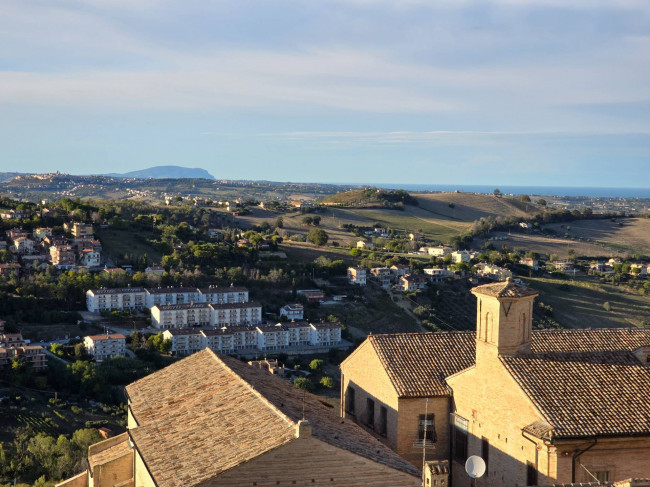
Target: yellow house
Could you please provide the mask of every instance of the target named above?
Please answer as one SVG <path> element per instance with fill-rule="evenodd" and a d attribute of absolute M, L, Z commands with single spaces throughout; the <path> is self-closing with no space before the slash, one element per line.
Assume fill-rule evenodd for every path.
<path fill-rule="evenodd" d="M 434 333 L 371 335 L 342 365 L 342 416 L 355 420 L 416 466 L 421 467 L 423 460 L 450 460 L 453 487 L 471 485 L 463 469 L 469 455 L 481 455 L 488 464 L 487 475 L 476 482 L 478 486 L 520 486 L 650 477 L 650 366 L 650 330 L 633 328 L 532 331 L 532 307 L 537 291 L 509 280 L 473 289 L 477 298 L 477 333 Z"/>

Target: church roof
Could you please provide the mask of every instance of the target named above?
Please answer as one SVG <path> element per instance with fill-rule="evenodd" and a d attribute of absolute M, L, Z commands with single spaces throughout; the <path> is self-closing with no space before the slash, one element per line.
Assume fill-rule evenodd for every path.
<path fill-rule="evenodd" d="M 128 431 L 158 487 L 185 487 L 199 484 L 266 452 L 295 440 L 297 423 L 304 417 L 311 424 L 313 436 L 326 443 L 414 476 L 419 476 L 418 470 L 376 439 L 351 422 L 340 418 L 335 410 L 315 396 L 298 389 L 281 378 L 232 358 L 219 355 L 206 349 L 127 386 L 132 414 L 139 426 Z"/>
<path fill-rule="evenodd" d="M 481 294 L 496 297 L 519 298 L 539 295 L 538 291 L 527 286 L 518 284 L 509 276 L 506 281 L 487 284 L 475 287 L 471 291 L 475 294 Z"/>
<path fill-rule="evenodd" d="M 430 332 L 428 333 L 410 333 L 371 335 L 366 338 L 372 345 L 399 397 L 426 397 L 450 395 L 445 378 L 475 365 L 475 332 Z M 533 353 L 632 351 L 644 346 L 650 346 L 650 329 L 624 328 L 608 329 L 548 330 L 533 330 L 531 348 Z"/>
<path fill-rule="evenodd" d="M 528 354 L 499 357 L 502 363 L 542 414 L 548 425 L 537 422 L 527 428 L 530 433 L 543 438 L 564 438 L 650 434 L 650 402 L 647 395 L 650 390 L 650 368 L 641 364 L 630 351 L 591 351 L 562 353 Z"/>

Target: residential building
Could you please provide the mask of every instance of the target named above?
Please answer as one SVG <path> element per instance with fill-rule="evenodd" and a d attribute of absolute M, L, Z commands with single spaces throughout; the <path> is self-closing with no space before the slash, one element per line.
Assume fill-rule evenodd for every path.
<path fill-rule="evenodd" d="M 519 264 L 529 267 L 533 270 L 535 271 L 539 270 L 539 263 L 538 259 L 533 258 L 529 257 L 524 258 L 520 259 Z"/>
<path fill-rule="evenodd" d="M 631 263 L 630 266 L 630 274 L 635 275 L 641 276 L 645 276 L 648 275 L 648 267 L 650 267 L 646 264 L 638 263 Z"/>
<path fill-rule="evenodd" d="M 9 367 L 14 360 L 23 360 L 37 370 L 47 367 L 47 363 L 45 353 L 42 347 L 37 345 L 29 345 L 20 333 L 3 333 L 0 336 L 0 367 Z M 4 331 L 4 322 L 0 319 L 0 331 Z"/>
<path fill-rule="evenodd" d="M 87 310 L 91 312 L 96 312 L 116 310 L 140 310 L 146 306 L 146 292 L 144 288 L 130 287 L 126 288 L 106 289 L 105 288 L 88 290 L 86 294 L 86 300 Z"/>
<path fill-rule="evenodd" d="M 190 287 L 161 287 L 157 288 L 145 288 L 146 298 L 146 307 L 153 308 L 154 306 L 177 305 L 196 303 L 205 303 L 201 292 L 198 288 Z"/>
<path fill-rule="evenodd" d="M 423 271 L 430 281 L 434 283 L 440 283 L 449 277 L 453 276 L 452 272 L 444 268 L 424 268 Z"/>
<path fill-rule="evenodd" d="M 319 302 L 325 302 L 325 293 L 318 289 L 313 290 L 297 290 L 295 294 L 305 296 L 308 302 L 312 303 Z"/>
<path fill-rule="evenodd" d="M 512 278 L 512 272 L 505 268 L 490 264 L 482 264 L 477 266 L 477 274 L 497 281 L 504 281 L 508 278 Z"/>
<path fill-rule="evenodd" d="M 409 233 L 409 239 L 412 241 L 421 241 L 422 239 L 422 235 L 418 233 Z"/>
<path fill-rule="evenodd" d="M 126 356 L 126 337 L 122 334 L 116 333 L 118 334 L 107 334 L 87 336 L 84 339 L 84 344 L 86 349 L 90 356 L 99 361 L 118 356 Z"/>
<path fill-rule="evenodd" d="M 33 230 L 33 238 L 39 241 L 43 240 L 45 237 L 52 236 L 52 228 L 46 227 L 40 227 Z"/>
<path fill-rule="evenodd" d="M 302 320 L 304 316 L 304 308 L 302 304 L 296 303 L 294 304 L 287 304 L 281 308 L 279 313 L 281 317 L 285 317 L 289 320 Z"/>
<path fill-rule="evenodd" d="M 30 234 L 29 231 L 25 230 L 21 227 L 21 228 L 14 227 L 6 232 L 7 237 L 12 240 L 23 237 L 29 237 Z"/>
<path fill-rule="evenodd" d="M 404 292 L 411 291 L 421 290 L 427 288 L 428 282 L 427 278 L 423 275 L 415 274 L 409 274 L 400 277 L 398 281 L 398 288 Z"/>
<path fill-rule="evenodd" d="M 391 273 L 395 282 L 399 279 L 399 277 L 412 273 L 411 272 L 410 266 L 401 264 L 397 264 L 390 267 Z"/>
<path fill-rule="evenodd" d="M 310 345 L 315 347 L 332 346 L 336 346 L 341 344 L 341 325 L 333 322 L 323 322 L 319 323 L 310 323 Z"/>
<path fill-rule="evenodd" d="M 313 329 L 310 323 L 303 321 L 291 321 L 293 322 L 283 323 L 288 332 L 288 347 L 302 347 L 308 345 L 312 345 L 312 333 Z"/>
<path fill-rule="evenodd" d="M 388 289 L 391 287 L 392 279 L 391 269 L 387 267 L 380 267 L 376 268 L 369 269 L 372 276 L 379 284 L 383 288 Z"/>
<path fill-rule="evenodd" d="M 365 268 L 357 267 L 349 267 L 347 271 L 348 281 L 349 283 L 362 286 L 366 286 L 366 277 L 367 273 Z"/>
<path fill-rule="evenodd" d="M 19 237 L 14 239 L 13 240 L 13 244 L 11 249 L 14 253 L 24 255 L 28 255 L 33 253 L 35 246 L 35 242 L 27 237 Z"/>
<path fill-rule="evenodd" d="M 481 455 L 488 465 L 486 475 L 475 482 L 478 487 L 491 486 L 562 484 L 592 481 L 589 471 L 604 481 L 650 477 L 650 403 L 646 398 L 650 386 L 650 330 L 636 328 L 551 330 L 532 331 L 532 307 L 537 291 L 509 280 L 473 288 L 477 301 L 477 333 L 457 332 L 372 335 L 341 364 L 342 414 L 383 437 L 385 443 L 418 467 L 423 461 L 423 446 L 427 447 L 427 460 L 451 459 L 452 485 L 463 487 L 471 484 L 463 469 L 469 455 Z"/>
<path fill-rule="evenodd" d="M 100 253 L 90 249 L 86 249 L 81 252 L 81 264 L 85 266 L 93 267 L 97 267 L 101 265 L 101 255 Z"/>
<path fill-rule="evenodd" d="M 173 355 L 182 356 L 193 354 L 201 350 L 207 346 L 201 331 L 195 328 L 172 328 L 166 329 L 162 332 L 164 339 L 171 340 L 172 344 L 171 351 Z"/>
<path fill-rule="evenodd" d="M 88 224 L 84 223 L 75 222 L 71 226 L 70 224 L 66 230 L 71 231 L 72 235 L 77 238 L 88 237 L 92 239 L 93 235 L 93 228 L 92 224 Z"/>
<path fill-rule="evenodd" d="M 464 262 L 470 262 L 471 258 L 471 252 L 464 250 L 460 250 L 462 251 L 456 251 L 451 253 L 453 263 L 458 264 Z"/>
<path fill-rule="evenodd" d="M 257 338 L 258 339 L 257 348 L 263 351 L 274 351 L 283 350 L 289 347 L 289 333 L 287 328 L 281 323 L 273 325 L 263 325 L 257 326 L 258 335 Z"/>
<path fill-rule="evenodd" d="M 203 350 L 127 386 L 128 408 L 128 432 L 90 447 L 86 473 L 61 483 L 58 487 L 88 487 L 99 484 L 98 479 L 106 479 L 112 485 L 131 485 L 139 487 L 169 487 L 269 485 L 320 485 L 356 487 L 371 485 L 375 487 L 420 487 L 422 482 L 418 470 L 351 422 L 343 421 L 317 397 L 295 387 L 280 377 L 232 358 L 217 355 L 210 350 Z"/>
<path fill-rule="evenodd" d="M 357 249 L 369 249 L 369 250 L 374 248 L 374 246 L 372 242 L 368 242 L 363 240 L 359 240 L 356 245 Z"/>
<path fill-rule="evenodd" d="M 145 274 L 152 275 L 158 275 L 162 276 L 164 274 L 165 270 L 162 266 L 150 266 L 145 269 Z"/>
<path fill-rule="evenodd" d="M 249 302 L 249 292 L 247 288 L 233 285 L 228 286 L 219 286 L 213 285 L 206 288 L 201 288 L 199 290 L 203 297 L 201 299 L 205 302 L 219 304 L 240 303 Z"/>
<path fill-rule="evenodd" d="M 441 245 L 439 246 L 432 246 L 419 248 L 421 252 L 425 252 L 429 255 L 437 257 L 443 257 L 453 252 L 453 248 Z"/>
<path fill-rule="evenodd" d="M 206 303 L 189 303 L 187 304 L 154 305 L 151 309 L 151 319 L 153 327 L 163 329 L 184 328 L 190 326 L 207 326 L 211 325 L 211 312 L 210 305 Z"/>
<path fill-rule="evenodd" d="M 151 309 L 152 325 L 157 328 L 167 329 L 172 328 L 181 328 L 191 326 L 230 326 L 242 324 L 256 324 L 261 322 L 262 306 L 256 302 L 242 303 L 216 304 L 211 303 L 197 302 L 197 303 L 162 305 L 154 305 Z"/>
<path fill-rule="evenodd" d="M 50 248 L 50 252 L 51 260 L 52 264 L 60 268 L 70 268 L 74 267 L 76 260 L 76 254 L 72 246 L 67 244 L 63 244 L 61 245 L 52 245 Z"/>
<path fill-rule="evenodd" d="M 14 209 L 8 211 L 4 211 L 0 214 L 0 218 L 4 220 L 19 220 L 26 219 L 31 217 L 31 212 L 26 210 L 12 210 Z"/>

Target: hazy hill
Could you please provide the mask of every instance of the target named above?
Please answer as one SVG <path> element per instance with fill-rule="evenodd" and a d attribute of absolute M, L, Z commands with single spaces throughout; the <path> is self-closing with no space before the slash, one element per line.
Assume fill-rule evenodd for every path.
<path fill-rule="evenodd" d="M 178 178 L 201 179 L 207 179 L 214 180 L 215 178 L 205 170 L 200 168 L 189 168 L 178 166 L 157 166 L 149 168 L 121 174 L 107 174 L 112 177 L 135 178 L 139 178 L 144 179 L 148 178 L 161 179 Z"/>

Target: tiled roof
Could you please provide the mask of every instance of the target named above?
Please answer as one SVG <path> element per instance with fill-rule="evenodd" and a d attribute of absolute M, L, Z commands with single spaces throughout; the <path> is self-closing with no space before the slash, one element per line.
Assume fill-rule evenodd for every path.
<path fill-rule="evenodd" d="M 650 434 L 650 402 L 647 395 L 650 390 L 650 369 L 640 364 L 630 351 L 607 352 L 574 352 L 502 356 L 501 361 L 542 414 L 553 430 L 543 432 L 544 437 L 562 438 L 607 435 Z"/>
<path fill-rule="evenodd" d="M 110 334 L 86 336 L 88 338 L 94 341 L 98 341 L 112 339 L 126 339 L 125 335 L 117 333 L 118 334 Z"/>
<path fill-rule="evenodd" d="M 474 364 L 475 358 L 475 334 L 471 332 L 439 332 L 437 333 L 411 333 L 376 335 L 368 335 L 368 341 L 372 344 L 390 379 L 399 397 L 445 396 L 450 394 L 446 386 L 445 377 L 460 371 Z"/>
<path fill-rule="evenodd" d="M 184 293 L 198 293 L 200 289 L 192 287 L 160 287 L 158 288 L 146 288 L 146 292 L 149 294 L 163 294 Z"/>
<path fill-rule="evenodd" d="M 127 288 L 113 288 L 109 289 L 107 288 L 93 289 L 89 291 L 94 295 L 109 294 L 135 293 L 142 293 L 146 290 L 141 287 L 131 287 Z"/>
<path fill-rule="evenodd" d="M 429 333 L 409 333 L 378 335 L 372 335 L 368 337 L 400 397 L 414 397 L 448 395 L 445 378 L 475 364 L 475 332 L 431 332 Z M 548 330 L 533 330 L 531 348 L 534 353 L 582 351 L 632 351 L 644 346 L 650 346 L 650 329 L 624 328 L 608 329 Z"/>
<path fill-rule="evenodd" d="M 330 444 L 415 476 L 419 475 L 418 470 L 353 423 L 341 419 L 336 412 L 313 395 L 304 392 L 278 377 L 234 359 L 218 355 L 206 349 L 136 382 L 127 387 L 132 412 L 139 426 L 130 430 L 130 435 L 159 487 L 185 487 L 199 484 L 225 471 L 295 439 L 297 422 L 304 416 L 311 424 L 313 436 Z"/>
<path fill-rule="evenodd" d="M 515 283 L 512 278 L 508 278 L 505 282 L 502 282 L 487 284 L 473 288 L 471 291 L 476 294 L 481 294 L 496 297 L 507 297 L 518 298 L 530 296 L 535 296 L 539 294 L 539 292 L 533 288 Z"/>

